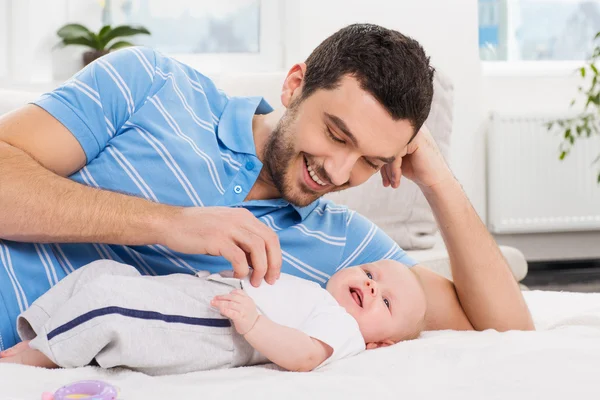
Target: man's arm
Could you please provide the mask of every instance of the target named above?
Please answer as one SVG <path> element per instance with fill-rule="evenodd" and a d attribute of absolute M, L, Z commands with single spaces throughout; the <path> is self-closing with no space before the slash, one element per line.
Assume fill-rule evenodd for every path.
<path fill-rule="evenodd" d="M 423 266 L 417 265 L 410 270 L 415 273 L 421 284 L 425 293 L 427 304 L 427 309 L 425 317 L 425 325 L 424 330 L 442 330 L 446 329 L 459 330 L 474 330 L 474 328 L 462 307 L 454 285 L 451 281 Z"/>
<path fill-rule="evenodd" d="M 265 275 L 268 282 L 274 282 L 281 268 L 281 254 L 277 235 L 245 209 L 232 209 L 220 207 L 188 208 L 169 206 L 132 196 L 88 187 L 65 178 L 85 165 L 86 157 L 82 147 L 69 130 L 44 110 L 35 105 L 29 105 L 0 118 L 0 239 L 28 242 L 84 242 L 132 245 L 162 244 L 178 252 L 222 256 L 231 262 L 238 277 L 249 273 L 248 256 L 253 267 L 252 284 L 257 286 Z"/>
<path fill-rule="evenodd" d="M 534 329 L 532 319 L 519 287 L 498 247 L 470 203 L 461 186 L 452 174 L 429 131 L 424 127 L 407 148 L 407 155 L 382 170 L 385 185 L 399 186 L 401 174 L 418 184 L 432 209 L 448 251 L 454 283 L 434 273 L 418 266 L 415 271 L 421 280 L 428 298 L 427 329 L 494 329 L 502 331 L 513 329 L 526 330 Z"/>
<path fill-rule="evenodd" d="M 29 105 L 0 118 L 0 197 L 0 238 L 17 241 L 38 242 L 97 242 L 121 244 L 144 244 L 157 243 L 156 229 L 161 215 L 166 215 L 170 210 L 165 206 L 137 198 L 116 193 L 94 189 L 65 178 L 85 165 L 85 154 L 77 141 L 65 127 L 45 111 L 35 105 Z"/>
<path fill-rule="evenodd" d="M 423 192 L 431 207 L 435 216 L 448 251 L 455 291 L 462 308 L 472 326 L 477 330 L 494 329 L 501 331 L 514 329 L 525 330 L 534 330 L 532 319 L 519 287 L 497 245 L 471 205 L 460 184 L 453 178 L 430 187 L 424 188 Z M 454 303 L 450 297 L 455 295 L 450 289 L 440 291 L 440 295 L 445 292 L 450 305 Z M 421 273 L 423 282 L 433 284 L 434 280 Z M 462 319 L 458 310 L 453 323 L 458 323 Z"/>

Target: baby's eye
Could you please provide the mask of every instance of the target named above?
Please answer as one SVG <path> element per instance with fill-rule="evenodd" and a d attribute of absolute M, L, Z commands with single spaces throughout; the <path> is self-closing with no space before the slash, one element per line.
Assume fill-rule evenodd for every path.
<path fill-rule="evenodd" d="M 366 274 L 369 279 L 373 279 L 373 277 L 371 273 L 367 271 L 365 271 Z"/>
<path fill-rule="evenodd" d="M 383 300 L 385 304 L 388 309 L 390 308 L 390 304 L 389 300 L 384 298 Z"/>

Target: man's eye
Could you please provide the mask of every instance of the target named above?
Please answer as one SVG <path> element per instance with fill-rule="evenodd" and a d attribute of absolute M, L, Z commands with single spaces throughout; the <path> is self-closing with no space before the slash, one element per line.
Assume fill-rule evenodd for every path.
<path fill-rule="evenodd" d="M 340 143 L 345 143 L 345 141 L 332 134 L 331 130 L 328 128 L 327 127 L 326 131 L 329 137 L 334 141 Z"/>
<path fill-rule="evenodd" d="M 381 167 L 373 163 L 366 159 L 364 159 L 365 163 L 367 163 L 367 165 L 377 171 L 377 169 L 378 171 Z"/>
<path fill-rule="evenodd" d="M 367 271 L 365 271 L 366 274 L 369 279 L 373 279 L 373 277 L 371 273 Z"/>
<path fill-rule="evenodd" d="M 389 300 L 384 298 L 383 300 L 385 304 L 388 309 L 390 308 L 390 304 Z"/>

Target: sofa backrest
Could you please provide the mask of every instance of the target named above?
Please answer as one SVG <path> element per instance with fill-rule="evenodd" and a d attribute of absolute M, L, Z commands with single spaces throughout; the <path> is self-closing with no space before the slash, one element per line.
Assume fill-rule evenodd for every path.
<path fill-rule="evenodd" d="M 38 98 L 41 93 L 34 92 L 30 92 L 14 90 L 10 90 L 0 89 L 0 115 L 2 115 L 18 108 Z"/>

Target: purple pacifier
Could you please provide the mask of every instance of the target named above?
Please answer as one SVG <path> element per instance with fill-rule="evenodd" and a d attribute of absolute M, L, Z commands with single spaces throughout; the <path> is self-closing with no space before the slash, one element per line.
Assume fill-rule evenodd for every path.
<path fill-rule="evenodd" d="M 79 381 L 64 386 L 57 390 L 53 395 L 49 393 L 44 393 L 42 396 L 42 400 L 70 400 L 74 399 L 97 400 L 116 400 L 118 393 L 115 387 L 105 382 L 96 380 L 87 380 L 85 381 Z"/>

